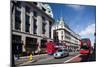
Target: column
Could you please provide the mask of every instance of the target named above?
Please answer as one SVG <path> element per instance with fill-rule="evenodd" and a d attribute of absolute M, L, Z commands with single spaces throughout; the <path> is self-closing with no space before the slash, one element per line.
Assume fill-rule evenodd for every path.
<path fill-rule="evenodd" d="M 31 10 L 30 15 L 30 33 L 33 34 L 33 12 Z"/>
<path fill-rule="evenodd" d="M 37 18 L 37 35 L 41 36 L 42 32 L 42 19 L 40 15 L 38 15 Z"/>
<path fill-rule="evenodd" d="M 11 19 L 12 29 L 15 30 L 15 9 L 14 9 L 12 14 L 11 15 Z"/>
<path fill-rule="evenodd" d="M 41 45 L 41 38 L 39 38 L 37 39 L 38 45 L 37 53 L 38 52 L 40 52 L 41 48 L 40 49 Z"/>
<path fill-rule="evenodd" d="M 22 3 L 21 14 L 21 31 L 24 32 L 25 32 L 25 8 Z"/>
<path fill-rule="evenodd" d="M 26 43 L 25 42 L 26 38 L 25 35 L 22 35 L 22 43 L 23 41 L 22 48 L 22 52 L 25 52 L 26 51 L 25 47 Z"/>
<path fill-rule="evenodd" d="M 53 40 L 54 35 L 53 37 L 54 26 L 52 26 L 51 29 L 51 37 Z"/>
<path fill-rule="evenodd" d="M 45 31 L 45 36 L 49 38 L 49 22 L 50 21 L 46 20 L 46 24 L 45 28 L 46 32 Z"/>

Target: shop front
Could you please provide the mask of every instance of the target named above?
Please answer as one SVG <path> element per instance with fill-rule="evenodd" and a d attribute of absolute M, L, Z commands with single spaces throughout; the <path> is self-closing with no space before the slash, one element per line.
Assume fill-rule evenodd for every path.
<path fill-rule="evenodd" d="M 26 41 L 24 42 L 26 42 L 26 46 L 25 46 L 27 54 L 33 53 L 34 55 L 35 53 L 35 52 L 38 48 L 37 43 L 37 39 L 36 38 L 26 37 Z"/>
<path fill-rule="evenodd" d="M 21 36 L 17 35 L 12 35 L 12 51 L 13 55 L 16 55 L 21 56 L 22 52 L 22 45 Z"/>

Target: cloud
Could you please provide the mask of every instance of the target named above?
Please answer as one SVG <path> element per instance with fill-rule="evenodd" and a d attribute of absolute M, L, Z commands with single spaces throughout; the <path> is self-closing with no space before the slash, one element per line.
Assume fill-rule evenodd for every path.
<path fill-rule="evenodd" d="M 95 30 L 95 24 L 90 24 L 92 25 L 89 25 L 83 30 L 78 34 L 80 35 L 85 35 L 94 34 Z"/>
<path fill-rule="evenodd" d="M 94 42 L 95 38 L 94 36 L 95 28 L 95 24 L 93 23 L 94 24 L 89 24 L 86 28 L 80 31 L 79 34 L 81 37 L 82 38 L 90 38 L 91 42 L 91 45 L 94 46 Z"/>
<path fill-rule="evenodd" d="M 80 5 L 66 5 L 69 7 L 73 8 L 75 10 L 82 10 L 84 7 Z"/>

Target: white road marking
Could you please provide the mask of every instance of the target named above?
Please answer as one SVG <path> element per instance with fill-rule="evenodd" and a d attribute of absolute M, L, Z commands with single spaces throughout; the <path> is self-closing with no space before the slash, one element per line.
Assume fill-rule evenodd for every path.
<path fill-rule="evenodd" d="M 82 54 L 79 54 L 66 61 L 63 63 L 66 63 L 72 60 L 81 55 Z"/>

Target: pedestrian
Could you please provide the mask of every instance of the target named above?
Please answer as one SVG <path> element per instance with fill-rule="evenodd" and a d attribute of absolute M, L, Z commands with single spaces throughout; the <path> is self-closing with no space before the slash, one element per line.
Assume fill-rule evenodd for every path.
<path fill-rule="evenodd" d="M 18 61 L 19 58 L 19 46 L 16 46 L 16 52 L 15 56 Z"/>
<path fill-rule="evenodd" d="M 29 57 L 29 61 L 32 61 L 33 57 L 32 53 L 30 53 Z"/>

